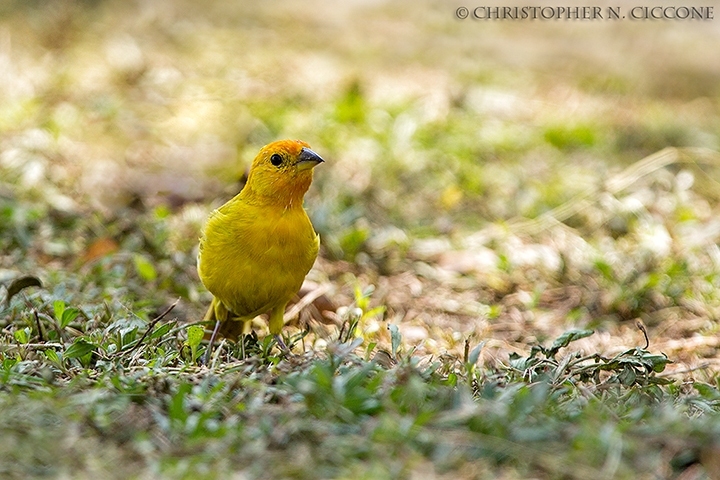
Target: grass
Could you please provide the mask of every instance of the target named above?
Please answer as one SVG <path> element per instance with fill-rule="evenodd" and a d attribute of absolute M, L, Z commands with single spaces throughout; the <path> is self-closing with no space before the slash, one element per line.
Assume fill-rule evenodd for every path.
<path fill-rule="evenodd" d="M 717 478 L 720 395 L 718 375 L 719 236 L 717 63 L 701 47 L 717 34 L 705 24 L 538 24 L 461 22 L 432 1 L 410 9 L 388 4 L 329 8 L 320 1 L 266 6 L 160 1 L 144 4 L 63 1 L 53 4 L 14 2 L 0 8 L 0 373 L 0 477 L 11 478 Z M 194 272 L 198 232 L 209 212 L 239 190 L 247 163 L 261 145 L 281 137 L 305 138 L 327 161 L 318 171 L 306 204 L 322 240 L 321 253 L 284 332 L 294 354 L 281 355 L 259 320 L 244 346 L 249 358 L 239 360 L 240 346 L 228 341 L 218 344 L 210 366 L 199 365 L 205 350 L 200 319 L 210 299 Z"/>
<path fill-rule="evenodd" d="M 368 346 L 363 357 L 357 354 L 363 339 L 330 342 L 326 349 L 283 358 L 270 349 L 259 348 L 250 359 L 225 361 L 211 369 L 196 366 L 197 357 L 177 335 L 177 321 L 160 319 L 149 334 L 138 337 L 142 327 L 129 328 L 123 319 L 103 327 L 103 339 L 80 337 L 67 344 L 8 344 L 0 373 L 3 386 L 2 408 L 4 419 L 1 468 L 5 478 L 98 475 L 109 478 L 159 476 L 173 478 L 212 478 L 237 472 L 253 478 L 407 477 L 433 463 L 437 475 L 454 475 L 470 467 L 488 477 L 504 472 L 518 478 L 530 475 L 629 478 L 646 471 L 647 478 L 664 477 L 701 461 L 711 476 L 718 424 L 710 420 L 720 408 L 720 389 L 705 382 L 679 383 L 661 375 L 670 361 L 667 356 L 637 347 L 608 359 L 599 354 L 583 355 L 571 348 L 574 341 L 592 335 L 592 331 L 570 331 L 547 347 L 535 345 L 527 356 L 512 355 L 508 364 L 489 370 L 478 363 L 482 345 L 472 346 L 466 358 L 421 358 L 403 350 L 407 346 L 396 332 L 391 352 Z"/>

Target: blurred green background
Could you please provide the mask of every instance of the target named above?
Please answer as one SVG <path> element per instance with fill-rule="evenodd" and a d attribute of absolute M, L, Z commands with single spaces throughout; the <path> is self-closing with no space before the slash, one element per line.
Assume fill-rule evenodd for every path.
<path fill-rule="evenodd" d="M 432 235 L 518 216 L 532 217 L 603 181 L 620 167 L 668 146 L 699 146 L 717 149 L 720 58 L 717 21 L 501 21 L 457 20 L 454 3 L 358 1 L 337 5 L 321 1 L 272 3 L 166 1 L 130 2 L 61 0 L 52 2 L 9 1 L 2 6 L 0 108 L 4 168 L 16 168 L 24 185 L 49 183 L 84 207 L 86 194 L 94 207 L 116 212 L 138 198 L 153 205 L 225 199 L 260 146 L 283 137 L 302 138 L 329 159 L 308 199 L 321 232 L 337 239 L 331 246 L 335 254 L 345 232 L 364 221 L 370 228 L 390 225 Z M 633 3 L 616 2 L 611 5 L 629 8 Z"/>

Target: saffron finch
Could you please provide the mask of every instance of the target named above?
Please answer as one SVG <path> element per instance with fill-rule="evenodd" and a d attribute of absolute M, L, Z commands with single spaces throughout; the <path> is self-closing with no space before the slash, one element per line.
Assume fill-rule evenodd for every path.
<path fill-rule="evenodd" d="M 203 229 L 200 241 L 197 267 L 200 279 L 213 296 L 212 302 L 203 320 L 216 322 L 204 360 L 207 365 L 216 335 L 227 332 L 237 340 L 237 327 L 229 322 L 243 322 L 242 333 L 248 333 L 252 318 L 269 311 L 269 333 L 274 335 L 280 347 L 287 350 L 280 336 L 284 324 L 283 317 L 286 305 L 298 291 L 317 257 L 319 246 L 319 239 L 303 206 L 303 199 L 312 181 L 314 167 L 324 160 L 304 142 L 297 140 L 283 140 L 271 143 L 262 148 L 252 163 L 246 185 L 239 194 L 211 213 Z"/>

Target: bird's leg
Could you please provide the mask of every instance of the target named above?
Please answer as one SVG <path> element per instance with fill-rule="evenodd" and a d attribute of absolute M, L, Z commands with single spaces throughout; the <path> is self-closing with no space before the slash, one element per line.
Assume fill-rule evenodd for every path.
<path fill-rule="evenodd" d="M 212 348 L 216 337 L 221 323 L 220 320 L 216 320 L 216 323 L 209 342 L 204 358 L 204 364 L 209 366 L 210 362 L 210 357 L 212 352 Z"/>
<path fill-rule="evenodd" d="M 240 346 L 241 354 L 241 359 L 245 360 L 246 356 L 245 345 L 245 341 L 248 335 L 252 334 L 252 319 L 245 318 L 241 320 L 242 324 L 241 332 L 238 337 L 239 341 L 241 342 Z"/>
<path fill-rule="evenodd" d="M 286 304 L 282 304 L 273 309 L 270 314 L 269 321 L 269 332 L 273 335 L 280 349 L 285 353 L 290 353 L 290 349 L 286 345 L 282 339 L 281 336 L 282 329 L 284 325 L 284 313 Z"/>

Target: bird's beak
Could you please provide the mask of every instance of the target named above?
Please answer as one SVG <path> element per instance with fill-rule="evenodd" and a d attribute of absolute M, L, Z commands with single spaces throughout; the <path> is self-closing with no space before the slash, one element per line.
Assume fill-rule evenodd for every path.
<path fill-rule="evenodd" d="M 298 157 L 298 160 L 296 164 L 299 170 L 304 170 L 312 168 L 324 161 L 319 155 L 312 150 L 308 148 L 303 147 Z"/>

